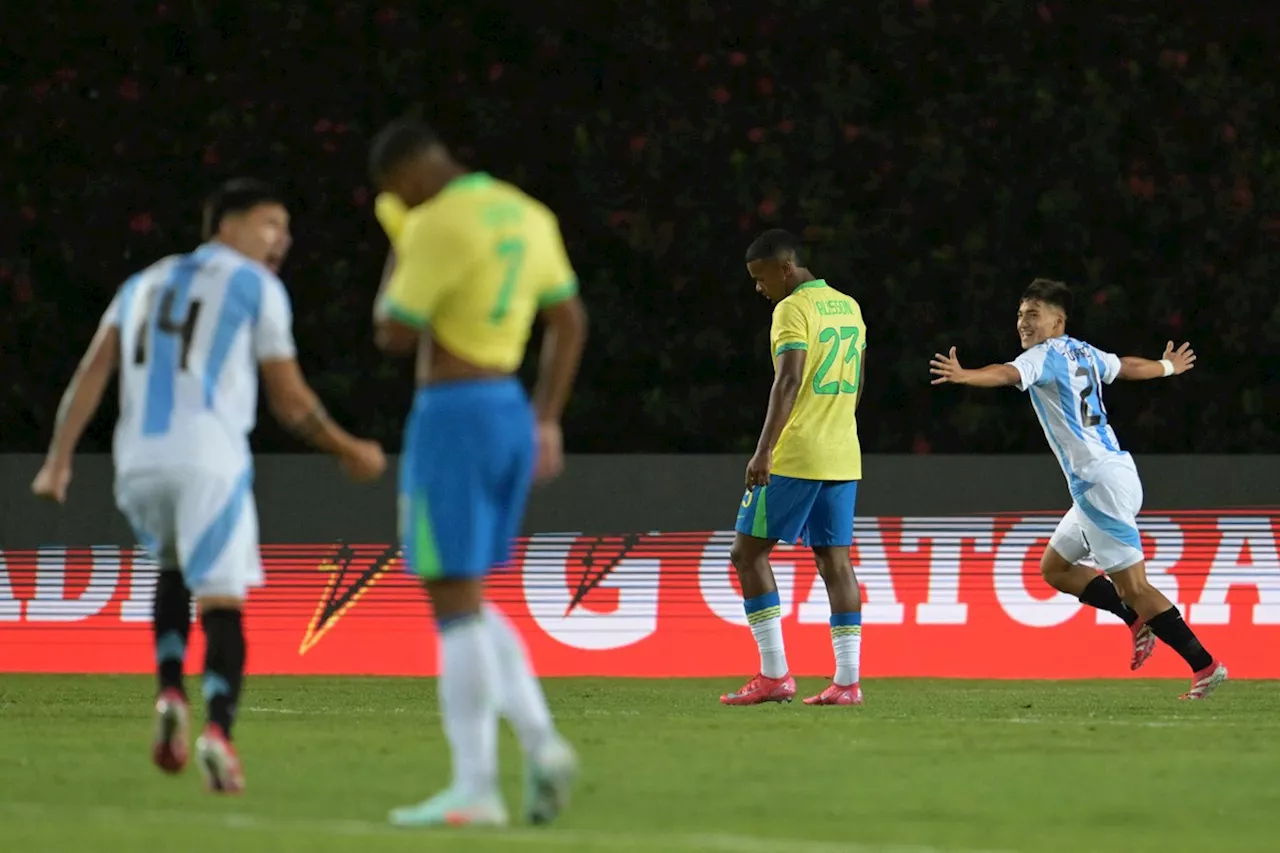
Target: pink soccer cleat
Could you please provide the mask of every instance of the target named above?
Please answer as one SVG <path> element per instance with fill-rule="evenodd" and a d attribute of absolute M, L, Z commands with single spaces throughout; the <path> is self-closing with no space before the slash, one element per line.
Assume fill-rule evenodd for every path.
<path fill-rule="evenodd" d="M 1153 653 L 1157 645 L 1157 638 L 1145 621 L 1139 620 L 1130 627 L 1133 643 L 1133 648 L 1131 662 L 1131 670 L 1137 671 L 1147 660 Z"/>
<path fill-rule="evenodd" d="M 832 683 L 819 694 L 804 699 L 804 704 L 812 706 L 821 705 L 863 705 L 863 696 L 859 683 L 843 686 Z"/>
<path fill-rule="evenodd" d="M 1214 661 L 1212 664 L 1194 674 L 1192 686 L 1188 692 L 1179 697 L 1183 700 L 1200 700 L 1206 698 L 1228 679 L 1228 669 L 1219 661 Z"/>
<path fill-rule="evenodd" d="M 767 678 L 760 673 L 750 679 L 739 691 L 722 695 L 719 701 L 725 705 L 754 705 L 772 702 L 779 703 L 790 702 L 795 698 L 797 691 L 795 680 L 788 674 L 780 678 Z"/>
<path fill-rule="evenodd" d="M 209 790 L 215 793 L 238 793 L 244 790 L 245 781 L 239 758 L 234 748 L 219 725 L 210 722 L 196 742 L 196 749 L 199 765 Z"/>
<path fill-rule="evenodd" d="M 155 705 L 156 715 L 156 729 L 152 750 L 152 760 L 162 771 L 173 774 L 181 772 L 186 766 L 189 756 L 189 705 L 180 690 L 167 688 L 158 695 Z"/>

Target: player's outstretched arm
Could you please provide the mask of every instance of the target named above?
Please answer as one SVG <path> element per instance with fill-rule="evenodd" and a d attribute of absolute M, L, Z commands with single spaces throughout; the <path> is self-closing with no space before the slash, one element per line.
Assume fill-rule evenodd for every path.
<path fill-rule="evenodd" d="M 96 413 L 106 388 L 119 365 L 120 339 L 118 326 L 103 323 L 81 360 L 61 400 L 56 417 L 54 432 L 45 462 L 32 485 L 34 494 L 63 503 L 71 476 L 71 464 L 75 449 L 85 429 Z"/>
<path fill-rule="evenodd" d="M 1185 373 L 1194 367 L 1196 356 L 1189 343 L 1184 343 L 1175 350 L 1173 342 L 1169 340 L 1161 360 L 1154 360 L 1133 356 L 1125 356 L 1120 359 L 1120 368 L 1117 378 L 1123 380 L 1137 381 L 1161 378 Z"/>
<path fill-rule="evenodd" d="M 303 375 L 295 358 L 264 360 L 260 364 L 269 405 L 274 415 L 281 424 L 320 450 L 339 457 L 344 467 L 353 479 L 362 480 L 375 479 L 385 468 L 385 456 L 378 442 L 357 439 L 333 421 Z"/>
<path fill-rule="evenodd" d="M 930 382 L 934 385 L 950 383 L 983 388 L 993 388 L 1019 385 L 1021 378 L 1018 369 L 1008 364 L 994 364 L 978 369 L 966 369 L 961 366 L 956 355 L 956 347 L 951 347 L 948 354 L 936 353 L 930 362 L 930 373 L 936 377 Z"/>

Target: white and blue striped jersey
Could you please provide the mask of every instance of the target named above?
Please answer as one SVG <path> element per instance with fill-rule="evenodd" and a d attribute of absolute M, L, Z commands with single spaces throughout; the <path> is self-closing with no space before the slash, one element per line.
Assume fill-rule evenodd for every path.
<path fill-rule="evenodd" d="M 1043 342 L 1025 351 L 1010 363 L 1020 374 L 1018 390 L 1029 391 L 1032 404 L 1046 436 L 1067 478 L 1073 498 L 1079 499 L 1095 481 L 1102 466 L 1118 462 L 1135 470 L 1131 456 L 1121 448 L 1109 421 L 1102 398 L 1101 385 L 1114 382 L 1120 371 L 1120 358 L 1067 335 Z"/>
<path fill-rule="evenodd" d="M 129 278 L 119 290 L 100 322 L 119 328 L 121 347 L 119 378 L 120 411 L 114 437 L 114 458 L 117 474 L 146 469 L 192 468 L 236 476 L 251 463 L 248 436 L 256 424 L 259 362 L 295 358 L 291 303 L 282 282 L 269 270 L 225 245 L 207 242 L 192 253 L 167 257 Z"/>

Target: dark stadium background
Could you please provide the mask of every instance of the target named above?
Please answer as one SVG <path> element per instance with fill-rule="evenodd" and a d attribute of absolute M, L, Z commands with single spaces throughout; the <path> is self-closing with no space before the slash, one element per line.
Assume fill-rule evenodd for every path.
<path fill-rule="evenodd" d="M 140 2 L 95 5 L 59 0 L 6 8 L 0 99 L 7 139 L 0 149 L 0 415 L 6 452 L 43 451 L 59 395 L 115 286 L 136 268 L 197 243 L 199 199 L 220 180 L 248 172 L 283 184 L 294 199 L 296 247 L 283 275 L 293 293 L 303 365 L 341 421 L 397 447 L 410 386 L 406 365 L 387 363 L 372 347 L 366 319 L 387 245 L 373 218 L 364 158 L 371 132 L 404 109 L 420 108 L 470 164 L 521 184 L 559 212 L 594 320 L 584 375 L 566 424 L 571 452 L 742 452 L 754 445 L 769 383 L 768 308 L 752 291 L 740 260 L 747 242 L 764 227 L 792 227 L 810 243 L 813 271 L 860 299 L 869 325 L 870 363 L 860 429 L 867 452 L 1044 452 L 1043 439 L 1022 396 L 929 388 L 927 357 L 953 343 L 967 363 L 1013 357 L 1017 293 L 1036 274 L 1073 283 L 1080 302 L 1070 330 L 1104 348 L 1158 357 L 1166 339 L 1190 339 L 1202 358 L 1185 381 L 1110 388 L 1106 401 L 1123 444 L 1138 452 L 1258 452 L 1277 448 L 1279 304 L 1273 287 L 1280 270 L 1280 107 L 1274 73 L 1274 11 L 1259 0 L 1216 6 L 1047 2 L 597 2 L 498 3 Z M 265 452 L 304 450 L 265 418 L 255 446 Z M 106 451 L 112 419 L 101 417 L 82 449 Z"/>

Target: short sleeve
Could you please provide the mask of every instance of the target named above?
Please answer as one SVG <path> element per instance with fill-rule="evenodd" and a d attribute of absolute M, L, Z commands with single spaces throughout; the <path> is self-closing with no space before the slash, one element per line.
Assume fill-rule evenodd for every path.
<path fill-rule="evenodd" d="M 426 326 L 443 298 L 459 283 L 476 258 L 473 235 L 465 229 L 438 216 L 427 216 L 417 213 L 406 221 L 396 248 L 396 265 L 377 312 L 415 328 Z"/>
<path fill-rule="evenodd" d="M 1100 375 L 1104 384 L 1111 384 L 1117 379 L 1121 368 L 1121 361 L 1117 355 L 1092 347 L 1094 356 L 1099 368 Z"/>
<path fill-rule="evenodd" d="M 774 359 L 782 353 L 791 350 L 808 350 L 807 322 L 803 309 L 795 300 L 789 298 L 783 300 L 775 307 L 772 320 L 771 335 Z"/>
<path fill-rule="evenodd" d="M 375 202 L 375 215 L 393 245 L 398 241 L 403 231 L 408 210 L 398 196 L 384 192 L 378 195 Z"/>
<path fill-rule="evenodd" d="M 557 220 L 552 216 L 548 243 L 547 266 L 538 297 L 538 309 L 545 309 L 570 299 L 579 294 L 579 284 L 577 276 L 568 255 Z"/>
<path fill-rule="evenodd" d="M 1018 371 L 1020 380 L 1016 387 L 1021 391 L 1027 391 L 1030 387 L 1045 384 L 1050 381 L 1044 372 L 1044 364 L 1049 350 L 1043 343 L 1024 352 L 1008 364 Z"/>
<path fill-rule="evenodd" d="M 274 276 L 263 276 L 262 281 L 261 302 L 256 323 L 253 332 L 253 344 L 255 357 L 259 362 L 285 360 L 296 358 L 296 347 L 292 331 L 292 311 L 290 298 L 282 282 Z"/>
<path fill-rule="evenodd" d="M 121 325 L 121 305 L 124 288 L 122 286 L 115 295 L 102 316 L 99 324 L 100 328 L 114 327 L 119 328 Z"/>

